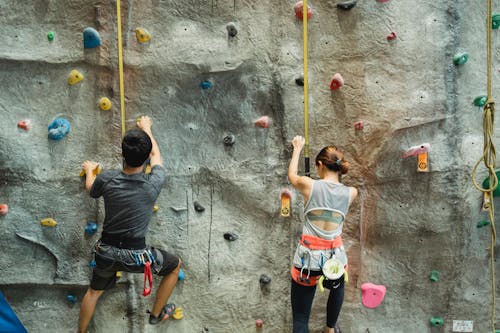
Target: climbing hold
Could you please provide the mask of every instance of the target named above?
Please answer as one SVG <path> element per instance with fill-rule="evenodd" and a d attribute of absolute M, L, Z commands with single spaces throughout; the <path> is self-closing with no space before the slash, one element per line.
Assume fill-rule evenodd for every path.
<path fill-rule="evenodd" d="M 255 125 L 258 127 L 264 128 L 268 128 L 268 127 L 270 123 L 270 118 L 267 116 L 263 116 L 261 117 L 255 121 Z"/>
<path fill-rule="evenodd" d="M 365 307 L 370 308 L 375 308 L 380 305 L 383 300 L 385 296 L 386 291 L 386 287 L 382 285 L 376 285 L 372 283 L 365 283 L 361 286 L 362 294 L 362 303 Z"/>
<path fill-rule="evenodd" d="M 357 121 L 359 122 L 355 122 L 354 125 L 355 130 L 356 130 L 360 131 L 364 129 L 364 125 L 363 121 Z"/>
<path fill-rule="evenodd" d="M 403 158 L 411 157 L 412 156 L 416 156 L 416 155 L 425 153 L 430 152 L 431 148 L 429 143 L 423 143 L 423 144 L 415 146 L 410 147 L 403 155 Z"/>
<path fill-rule="evenodd" d="M 89 267 L 93 268 L 96 267 L 96 261 L 95 260 L 91 260 L 89 263 Z"/>
<path fill-rule="evenodd" d="M 224 233 L 224 239 L 228 240 L 229 241 L 234 241 L 238 239 L 239 237 L 238 235 L 232 232 L 228 232 Z"/>
<path fill-rule="evenodd" d="M 257 328 L 262 328 L 263 326 L 263 320 L 261 319 L 256 319 L 255 323 Z"/>
<path fill-rule="evenodd" d="M 430 280 L 434 282 L 437 282 L 439 279 L 439 272 L 435 270 L 433 270 L 432 272 L 431 270 L 430 276 Z"/>
<path fill-rule="evenodd" d="M 122 272 L 121 271 L 117 271 L 115 275 L 117 280 L 121 278 L 122 276 Z"/>
<path fill-rule="evenodd" d="M 19 121 L 18 120 L 17 126 L 22 129 L 28 131 L 30 128 L 31 130 L 31 121 L 28 119 L 24 119 Z"/>
<path fill-rule="evenodd" d="M 200 82 L 200 87 L 204 90 L 210 89 L 212 87 L 212 83 L 208 80 L 207 80 Z"/>
<path fill-rule="evenodd" d="M 68 78 L 68 83 L 71 85 L 73 85 L 83 80 L 84 78 L 83 74 L 76 70 L 72 70 L 69 75 Z"/>
<path fill-rule="evenodd" d="M 453 60 L 456 66 L 457 65 L 462 65 L 466 63 L 468 59 L 468 55 L 466 52 L 462 52 L 454 55 Z"/>
<path fill-rule="evenodd" d="M 236 36 L 238 32 L 236 24 L 233 22 L 229 22 L 226 26 L 227 32 L 228 30 L 228 34 L 230 37 L 234 37 Z"/>
<path fill-rule="evenodd" d="M 55 118 L 48 126 L 48 135 L 50 139 L 55 140 L 60 140 L 66 136 L 70 131 L 71 127 L 69 121 L 64 118 Z"/>
<path fill-rule="evenodd" d="M 178 275 L 178 280 L 181 281 L 185 280 L 185 274 L 182 268 L 180 268 Z"/>
<path fill-rule="evenodd" d="M 224 137 L 223 141 L 224 145 L 229 146 L 230 146 L 234 145 L 235 141 L 235 136 L 231 134 L 232 135 L 228 135 Z"/>
<path fill-rule="evenodd" d="M 194 209 L 198 212 L 203 212 L 205 209 L 201 204 L 196 201 L 194 203 Z"/>
<path fill-rule="evenodd" d="M 76 303 L 77 298 L 75 298 L 77 297 L 71 294 L 68 294 L 66 297 L 67 301 L 73 304 Z"/>
<path fill-rule="evenodd" d="M 442 318 L 440 317 L 432 317 L 430 320 L 431 325 L 435 327 L 437 326 L 440 327 L 444 325 L 444 322 Z"/>
<path fill-rule="evenodd" d="M 281 204 L 280 215 L 284 217 L 288 217 L 290 216 L 291 208 L 291 191 L 285 188 L 281 190 Z"/>
<path fill-rule="evenodd" d="M 136 28 L 135 33 L 136 33 L 136 37 L 138 42 L 143 43 L 148 42 L 151 38 L 151 36 L 148 31 L 143 28 Z"/>
<path fill-rule="evenodd" d="M 96 176 L 101 173 L 102 169 L 100 165 L 97 165 L 97 166 L 93 171 L 94 176 Z M 80 172 L 80 177 L 82 177 L 86 175 L 86 172 L 83 168 Z"/>
<path fill-rule="evenodd" d="M 301 20 L 303 20 L 303 3 L 301 0 L 294 5 L 294 9 L 296 17 Z M 307 7 L 307 17 L 308 21 L 310 19 L 312 15 L 312 11 L 310 7 L 308 5 Z"/>
<path fill-rule="evenodd" d="M 40 223 L 42 226 L 53 227 L 54 227 L 58 224 L 57 223 L 54 219 L 50 218 L 45 218 L 41 220 Z"/>
<path fill-rule="evenodd" d="M 98 106 L 99 104 L 100 109 L 104 111 L 110 110 L 112 106 L 112 104 L 109 98 L 105 97 L 102 97 L 99 101 Z"/>
<path fill-rule="evenodd" d="M 492 17 L 492 29 L 498 29 L 500 26 L 500 14 L 493 14 Z"/>
<path fill-rule="evenodd" d="M 271 282 L 271 277 L 269 277 L 269 276 L 265 274 L 261 274 L 259 281 L 260 285 L 263 286 L 269 285 Z"/>
<path fill-rule="evenodd" d="M 481 220 L 483 221 L 479 221 L 476 226 L 477 228 L 481 228 L 486 226 L 490 224 L 490 222 L 486 220 Z"/>
<path fill-rule="evenodd" d="M 487 101 L 487 96 L 485 95 L 480 95 L 482 96 L 478 96 L 473 100 L 473 104 L 476 106 L 481 107 L 485 105 Z"/>
<path fill-rule="evenodd" d="M 83 38 L 84 48 L 93 48 L 97 47 L 101 45 L 101 39 L 99 34 L 98 31 L 91 27 L 88 27 L 84 29 L 83 34 Z"/>
<path fill-rule="evenodd" d="M 47 34 L 47 38 L 49 42 L 50 40 L 50 42 L 54 40 L 55 38 L 55 32 L 51 31 L 50 30 Z"/>
<path fill-rule="evenodd" d="M 8 213 L 9 209 L 8 205 L 6 204 L 0 204 L 0 215 L 6 215 Z"/>
<path fill-rule="evenodd" d="M 357 3 L 357 0 L 351 0 L 347 1 L 341 2 L 337 4 L 337 8 L 344 10 L 349 10 L 355 7 Z"/>
<path fill-rule="evenodd" d="M 392 41 L 397 39 L 397 34 L 394 32 L 390 32 L 386 37 L 386 38 L 388 41 Z"/>
<path fill-rule="evenodd" d="M 177 307 L 174 311 L 173 315 L 172 316 L 173 319 L 178 320 L 182 319 L 183 317 L 183 311 L 182 307 Z"/>
<path fill-rule="evenodd" d="M 390 0 L 377 0 L 378 2 L 385 3 L 389 1 Z"/>
<path fill-rule="evenodd" d="M 330 89 L 332 90 L 336 90 L 340 88 L 344 85 L 344 81 L 342 76 L 338 73 L 335 73 L 333 77 L 330 84 Z"/>
<path fill-rule="evenodd" d="M 159 210 L 159 206 L 155 204 L 153 207 L 153 212 L 157 212 Z"/>
<path fill-rule="evenodd" d="M 488 177 L 483 181 L 482 186 L 483 188 L 488 189 L 490 188 L 490 184 L 489 177 Z M 495 197 L 500 196 L 500 186 L 499 184 L 493 192 L 493 197 Z M 495 173 L 498 179 L 500 179 L 500 171 L 496 171 Z"/>
<path fill-rule="evenodd" d="M 89 234 L 93 234 L 96 233 L 98 228 L 96 223 L 94 222 L 88 222 L 85 228 L 85 233 Z"/>
<path fill-rule="evenodd" d="M 304 78 L 302 77 L 297 78 L 295 79 L 295 83 L 299 86 L 304 86 Z"/>

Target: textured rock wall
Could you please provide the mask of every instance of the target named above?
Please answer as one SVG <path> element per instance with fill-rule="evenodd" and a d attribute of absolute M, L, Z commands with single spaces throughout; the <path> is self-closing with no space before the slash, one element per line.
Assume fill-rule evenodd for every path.
<path fill-rule="evenodd" d="M 294 193 L 292 218 L 279 217 L 279 192 L 288 185 L 286 175 L 292 136 L 303 133 L 303 90 L 294 80 L 302 75 L 302 24 L 294 17 L 292 1 L 192 1 L 122 1 L 127 129 L 133 126 L 138 115 L 151 115 L 169 176 L 158 202 L 159 210 L 150 222 L 149 243 L 170 250 L 182 258 L 187 279 L 179 283 L 171 299 L 185 310 L 185 318 L 155 328 L 148 326 L 145 311 L 153 302 L 140 296 L 142 276 L 124 274 L 117 288 L 102 296 L 89 331 L 93 332 L 202 332 L 255 332 L 255 318 L 264 319 L 264 332 L 290 332 L 289 267 L 302 220 L 302 199 Z M 479 210 L 481 199 L 469 180 L 470 169 L 482 152 L 481 110 L 471 105 L 473 99 L 486 91 L 485 6 L 468 1 L 388 1 L 364 0 L 349 12 L 336 9 L 336 2 L 309 1 L 314 13 L 309 23 L 310 129 L 311 158 L 327 143 L 343 147 L 352 166 L 344 182 L 360 189 L 360 196 L 353 205 L 344 228 L 350 263 L 350 280 L 340 321 L 344 332 L 438 332 L 428 324 L 431 316 L 443 316 L 446 332 L 451 332 L 452 319 L 474 320 L 474 331 L 487 332 L 491 297 L 488 262 L 489 230 L 474 225 L 487 216 Z M 0 288 L 30 333 L 75 331 L 80 302 L 88 284 L 90 251 L 98 236 L 85 236 L 83 229 L 88 221 L 103 222 L 103 203 L 89 198 L 78 175 L 83 159 L 98 160 L 104 168 L 120 168 L 120 121 L 115 2 L 41 0 L 26 2 L 0 0 L 0 30 L 4 38 L 0 53 L 0 203 L 8 203 L 11 212 L 1 218 Z M 375 310 L 361 306 L 360 285 L 366 281 L 388 286 L 385 301 Z M 430 173 L 417 173 L 416 158 L 401 159 L 402 151 L 425 142 L 431 143 Z M 71 120 L 71 133 L 60 142 L 47 139 L 47 126 L 57 115 Z M 326 294 L 317 293 L 310 325 L 313 332 L 319 332 L 324 323 Z M 95 49 L 83 49 L 82 30 L 89 26 L 98 29 L 103 44 Z M 342 73 L 346 86 L 332 93 L 328 85 L 333 73 Z M 466 65 L 456 68 L 451 59 L 457 51 L 467 51 L 471 57 Z M 144 26 L 153 36 L 147 44 L 137 43 L 134 30 Z M 66 83 L 70 70 L 78 69 L 86 78 L 72 87 Z M 105 95 L 114 102 L 111 111 L 100 111 L 96 102 Z M 272 125 L 265 130 L 253 124 L 263 114 L 272 117 Z M 235 21 L 240 31 L 234 39 L 227 36 L 226 23 Z M 17 121 L 29 117 L 34 127 L 26 132 L 16 127 Z M 56 228 L 41 227 L 39 220 L 50 216 L 59 222 Z M 259 288 L 260 274 L 273 278 L 269 290 Z M 241 236 L 236 242 L 227 242 L 221 235 L 230 230 Z M 231 148 L 223 145 L 223 138 L 232 133 L 237 141 Z M 363 119 L 364 131 L 354 131 L 353 123 Z M 439 282 L 429 280 L 431 270 L 440 271 Z M 194 211 L 194 200 L 206 207 L 204 213 Z M 386 34 L 395 30 L 398 40 L 387 42 Z M 212 89 L 200 89 L 201 81 L 212 81 Z M 74 305 L 65 300 L 68 293 L 78 297 Z M 46 32 L 56 31 L 55 40 L 49 43 Z M 495 47 L 494 66 L 499 62 Z"/>

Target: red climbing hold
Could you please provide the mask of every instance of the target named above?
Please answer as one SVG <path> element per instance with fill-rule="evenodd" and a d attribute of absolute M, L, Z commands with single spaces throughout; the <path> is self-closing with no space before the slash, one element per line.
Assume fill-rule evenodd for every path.
<path fill-rule="evenodd" d="M 386 291 L 386 287 L 382 285 L 376 285 L 372 283 L 365 283 L 361 286 L 362 294 L 362 302 L 365 307 L 370 308 L 374 308 L 380 305 L 383 300 L 385 296 Z"/>
<path fill-rule="evenodd" d="M 389 33 L 386 37 L 386 38 L 388 41 L 392 41 L 397 39 L 397 34 L 394 32 Z"/>
<path fill-rule="evenodd" d="M 257 120 L 256 119 L 255 125 L 262 128 L 268 128 L 268 127 L 270 123 L 270 118 L 267 116 L 262 116 L 262 117 Z"/>
<path fill-rule="evenodd" d="M 6 204 L 0 204 L 0 215 L 6 215 L 8 213 L 9 209 L 8 205 Z"/>
<path fill-rule="evenodd" d="M 261 319 L 256 319 L 255 323 L 257 328 L 262 328 L 263 326 L 263 320 Z"/>
<path fill-rule="evenodd" d="M 359 130 L 357 131 L 363 130 L 364 126 L 364 125 L 363 121 L 359 121 L 355 123 L 354 122 L 354 126 L 355 130 Z"/>
<path fill-rule="evenodd" d="M 25 120 L 20 120 L 17 125 L 18 127 L 27 131 L 28 130 L 31 128 L 31 123 L 29 119 L 23 119 Z"/>
<path fill-rule="evenodd" d="M 296 3 L 294 7 L 295 14 L 298 19 L 303 20 L 303 3 L 304 2 L 300 1 Z M 308 20 L 311 18 L 312 14 L 312 10 L 308 5 L 307 8 L 307 18 Z"/>
<path fill-rule="evenodd" d="M 330 84 L 330 89 L 332 90 L 336 90 L 340 88 L 344 85 L 344 81 L 342 76 L 338 73 L 335 73 L 333 77 Z"/>

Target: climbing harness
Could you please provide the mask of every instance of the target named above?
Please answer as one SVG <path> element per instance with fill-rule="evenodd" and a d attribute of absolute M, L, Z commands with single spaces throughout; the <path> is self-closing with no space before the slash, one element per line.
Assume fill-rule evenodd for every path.
<path fill-rule="evenodd" d="M 121 122 L 122 138 L 125 134 L 125 108 L 124 95 L 123 60 L 123 46 L 122 39 L 121 16 L 121 4 L 120 0 L 116 0 L 117 24 L 118 49 L 119 80 L 120 92 L 120 102 L 121 118 Z"/>
<path fill-rule="evenodd" d="M 487 20 L 486 25 L 487 37 L 487 99 L 483 109 L 483 135 L 484 139 L 483 154 L 474 166 L 471 177 L 474 185 L 477 189 L 483 193 L 483 210 L 488 210 L 489 214 L 491 235 L 490 244 L 490 259 L 491 281 L 492 302 L 491 311 L 491 328 L 493 333 L 495 332 L 495 316 L 496 294 L 495 271 L 495 256 L 494 249 L 496 241 L 496 230 L 494 222 L 494 214 L 493 191 L 498 187 L 498 179 L 495 172 L 496 160 L 496 154 L 493 141 L 494 107 L 495 103 L 492 98 L 492 41 L 491 37 L 492 23 L 492 1 L 488 0 L 487 5 Z M 488 188 L 484 188 L 479 185 L 475 178 L 476 173 L 478 166 L 482 161 L 489 172 L 489 184 Z"/>
<path fill-rule="evenodd" d="M 304 133 L 305 143 L 304 147 L 305 169 L 305 175 L 310 177 L 310 170 L 309 147 L 309 130 L 308 107 L 309 103 L 308 92 L 308 15 L 307 0 L 303 0 L 303 40 L 303 53 L 304 61 L 303 59 L 304 75 Z"/>

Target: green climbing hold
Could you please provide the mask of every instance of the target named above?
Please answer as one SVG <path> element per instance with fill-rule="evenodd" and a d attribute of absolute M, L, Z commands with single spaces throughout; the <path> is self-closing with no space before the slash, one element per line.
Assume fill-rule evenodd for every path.
<path fill-rule="evenodd" d="M 482 186 L 484 189 L 488 189 L 490 185 L 489 178 L 488 176 L 484 181 L 483 180 Z M 498 187 L 493 191 L 493 197 L 495 197 L 500 196 L 500 186 L 496 186 Z M 500 170 L 495 172 L 496 176 L 496 177 L 500 179 Z"/>
<path fill-rule="evenodd" d="M 438 326 L 440 327 L 444 325 L 444 322 L 442 318 L 440 317 L 432 317 L 430 320 L 431 325 L 434 326 Z"/>
<path fill-rule="evenodd" d="M 430 279 L 431 281 L 436 282 L 439 280 L 439 272 L 435 270 L 433 270 L 432 272 L 431 270 Z"/>
<path fill-rule="evenodd" d="M 51 31 L 50 30 L 47 34 L 47 37 L 48 41 L 53 41 L 55 37 L 55 32 Z"/>
<path fill-rule="evenodd" d="M 487 100 L 487 96 L 483 95 L 476 97 L 473 102 L 474 105 L 477 106 L 481 107 L 485 105 Z"/>
<path fill-rule="evenodd" d="M 500 14 L 493 14 L 492 17 L 492 29 L 496 29 L 495 30 L 499 28 L 500 26 Z"/>
<path fill-rule="evenodd" d="M 456 66 L 457 65 L 461 65 L 465 64 L 468 60 L 468 55 L 466 52 L 462 52 L 454 55 L 453 60 Z"/>
<path fill-rule="evenodd" d="M 490 224 L 490 222 L 486 220 L 481 220 L 483 221 L 479 221 L 476 226 L 478 227 L 476 228 L 481 228 L 486 226 Z"/>

